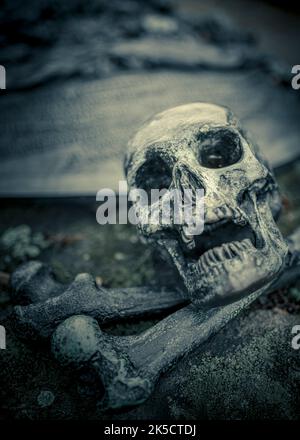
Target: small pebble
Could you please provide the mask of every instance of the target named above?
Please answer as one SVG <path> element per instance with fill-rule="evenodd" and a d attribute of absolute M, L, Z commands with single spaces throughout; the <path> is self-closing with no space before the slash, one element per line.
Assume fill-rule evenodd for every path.
<path fill-rule="evenodd" d="M 43 408 L 51 406 L 55 399 L 55 397 L 53 393 L 50 391 L 44 390 L 40 392 L 37 398 L 38 405 Z"/>
<path fill-rule="evenodd" d="M 300 302 L 300 290 L 298 288 L 294 287 L 290 289 L 290 294 L 292 297 L 296 302 Z"/>
<path fill-rule="evenodd" d="M 130 237 L 130 241 L 133 245 L 134 244 L 138 243 L 139 240 L 137 236 L 135 235 L 134 235 Z"/>
<path fill-rule="evenodd" d="M 97 286 L 101 287 L 103 284 L 103 278 L 99 276 L 96 276 L 95 279 Z"/>
<path fill-rule="evenodd" d="M 153 14 L 149 14 L 144 17 L 143 24 L 144 30 L 150 34 L 156 33 L 161 34 L 172 34 L 178 31 L 178 25 L 176 21 L 174 19 L 160 15 Z"/>
<path fill-rule="evenodd" d="M 125 254 L 124 254 L 120 252 L 116 252 L 114 255 L 114 259 L 118 261 L 123 261 L 125 258 Z"/>

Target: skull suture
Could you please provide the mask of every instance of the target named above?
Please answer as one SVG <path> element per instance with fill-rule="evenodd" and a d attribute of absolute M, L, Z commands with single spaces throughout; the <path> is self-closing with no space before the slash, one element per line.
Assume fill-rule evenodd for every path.
<path fill-rule="evenodd" d="M 270 281 L 280 270 L 287 252 L 287 246 L 274 220 L 280 211 L 280 200 L 276 183 L 273 174 L 257 148 L 249 139 L 234 116 L 227 108 L 207 103 L 192 103 L 167 110 L 157 115 L 141 127 L 130 143 L 125 162 L 125 170 L 130 188 L 154 189 L 186 187 L 187 182 L 191 188 L 203 188 L 205 195 L 205 225 L 203 233 L 197 236 L 187 236 L 184 227 L 174 224 L 152 228 L 151 225 L 140 227 L 143 236 L 163 249 L 176 267 L 193 302 L 200 307 L 211 307 L 233 301 L 255 290 Z"/>

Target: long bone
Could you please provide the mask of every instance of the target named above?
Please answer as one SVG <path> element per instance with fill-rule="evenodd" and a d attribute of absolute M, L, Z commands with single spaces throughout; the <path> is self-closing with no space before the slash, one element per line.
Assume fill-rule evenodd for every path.
<path fill-rule="evenodd" d="M 160 375 L 170 368 L 181 358 L 187 355 L 206 341 L 223 327 L 243 309 L 269 288 L 269 284 L 241 300 L 222 307 L 207 310 L 202 312 L 189 305 L 170 315 L 140 335 L 123 337 L 113 336 L 103 333 L 100 329 L 98 322 L 90 316 L 82 315 L 76 315 L 69 318 L 60 324 L 52 335 L 52 352 L 57 361 L 62 365 L 74 368 L 82 373 L 86 371 L 93 374 L 95 381 L 94 387 L 105 391 L 99 402 L 100 406 L 105 409 L 114 409 L 137 405 L 145 401 L 151 394 Z"/>
<path fill-rule="evenodd" d="M 92 277 L 86 274 L 78 275 L 75 280 L 59 297 L 50 298 L 64 289 L 62 284 L 58 290 L 58 283 L 53 280 L 53 274 L 40 263 L 37 279 L 33 275 L 38 263 L 29 263 L 28 273 L 23 266 L 21 270 L 25 280 L 23 284 L 26 288 L 27 294 L 33 298 L 37 297 L 34 291 L 39 289 L 39 285 L 48 286 L 50 299 L 44 302 L 15 308 L 14 318 L 16 328 L 22 337 L 33 339 L 41 339 L 48 338 L 59 323 L 70 316 L 77 314 L 85 314 L 96 318 L 100 324 L 107 323 L 158 314 L 185 305 L 187 301 L 181 292 L 168 290 L 156 291 L 146 287 L 119 289 L 105 289 L 97 287 Z M 288 239 L 289 251 L 284 268 L 280 275 L 267 291 L 273 291 L 288 285 L 300 276 L 300 227 Z M 17 277 L 21 286 L 21 274 Z M 31 270 L 32 278 L 28 277 Z M 56 287 L 51 291 L 52 286 Z"/>
<path fill-rule="evenodd" d="M 19 305 L 23 304 L 30 305 L 34 304 L 45 303 L 48 299 L 52 299 L 65 293 L 73 284 L 68 285 L 58 282 L 50 266 L 39 261 L 30 261 L 21 265 L 12 273 L 10 282 L 12 291 L 12 296 L 14 303 Z M 137 311 L 141 300 L 145 303 L 145 313 L 149 310 L 159 311 L 160 303 L 163 310 L 168 307 L 186 302 L 186 300 L 181 298 L 179 294 L 176 290 L 163 289 L 159 291 L 155 290 L 149 286 L 122 288 L 104 288 L 97 285 L 91 276 L 81 277 L 88 274 L 78 274 L 82 283 L 87 282 L 86 291 L 90 286 L 93 290 L 96 286 L 99 293 L 103 292 L 108 296 L 116 297 L 117 302 L 132 298 L 136 298 L 136 303 Z M 141 306 L 141 313 L 143 313 L 144 306 Z M 124 303 L 124 312 L 126 315 L 125 305 Z"/>
<path fill-rule="evenodd" d="M 106 289 L 97 286 L 93 277 L 88 274 L 79 274 L 68 287 L 61 285 L 58 291 L 57 284 L 53 280 L 53 275 L 50 271 L 45 269 L 37 277 L 42 286 L 49 286 L 49 300 L 25 306 L 15 306 L 13 315 L 14 327 L 20 337 L 33 341 L 48 338 L 59 323 L 70 316 L 77 314 L 86 314 L 96 319 L 102 324 L 148 316 L 154 316 L 173 309 L 187 303 L 187 300 L 180 296 L 179 292 L 168 290 L 156 291 L 148 287 Z M 25 281 L 26 291 L 29 294 L 30 286 L 33 288 L 31 298 L 35 297 L 34 291 L 39 288 L 34 275 Z M 55 296 L 50 288 L 55 285 Z M 26 279 L 26 273 L 23 266 L 22 271 Z M 63 293 L 58 293 L 64 289 Z"/>

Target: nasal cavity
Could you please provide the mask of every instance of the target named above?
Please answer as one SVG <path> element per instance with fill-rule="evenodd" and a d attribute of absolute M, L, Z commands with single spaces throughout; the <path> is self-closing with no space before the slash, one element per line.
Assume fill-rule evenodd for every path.
<path fill-rule="evenodd" d="M 199 154 L 198 160 L 201 165 L 208 168 L 223 168 L 235 164 L 241 159 L 243 150 L 241 145 L 239 136 L 235 133 L 224 130 L 220 130 L 206 135 L 206 136 L 200 139 Z"/>
<path fill-rule="evenodd" d="M 203 191 L 204 196 L 205 194 L 205 187 L 200 176 L 199 176 L 185 165 L 180 165 L 174 167 L 173 173 L 175 177 L 176 186 L 182 190 L 187 189 L 191 189 L 194 191 L 197 189 L 202 189 Z"/>

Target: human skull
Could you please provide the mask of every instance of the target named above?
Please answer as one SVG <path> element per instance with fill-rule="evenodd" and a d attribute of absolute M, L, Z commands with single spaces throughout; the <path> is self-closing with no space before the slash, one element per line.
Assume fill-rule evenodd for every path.
<path fill-rule="evenodd" d="M 217 105 L 199 102 L 175 107 L 159 113 L 141 127 L 130 142 L 125 161 L 125 171 L 130 189 L 139 188 L 148 192 L 152 189 L 174 188 L 179 189 L 188 185 L 194 190 L 203 188 L 204 192 L 204 231 L 198 235 L 188 235 L 183 225 L 171 224 L 158 226 L 139 224 L 140 232 L 146 240 L 156 244 L 168 257 L 177 270 L 194 304 L 201 307 L 213 307 L 237 300 L 271 281 L 281 269 L 287 252 L 287 246 L 274 220 L 279 213 L 281 205 L 277 186 L 273 173 L 255 145 L 251 142 L 233 114 L 227 108 Z M 137 212 L 141 212 L 146 206 L 138 206 L 140 202 L 136 199 L 134 206 Z"/>

